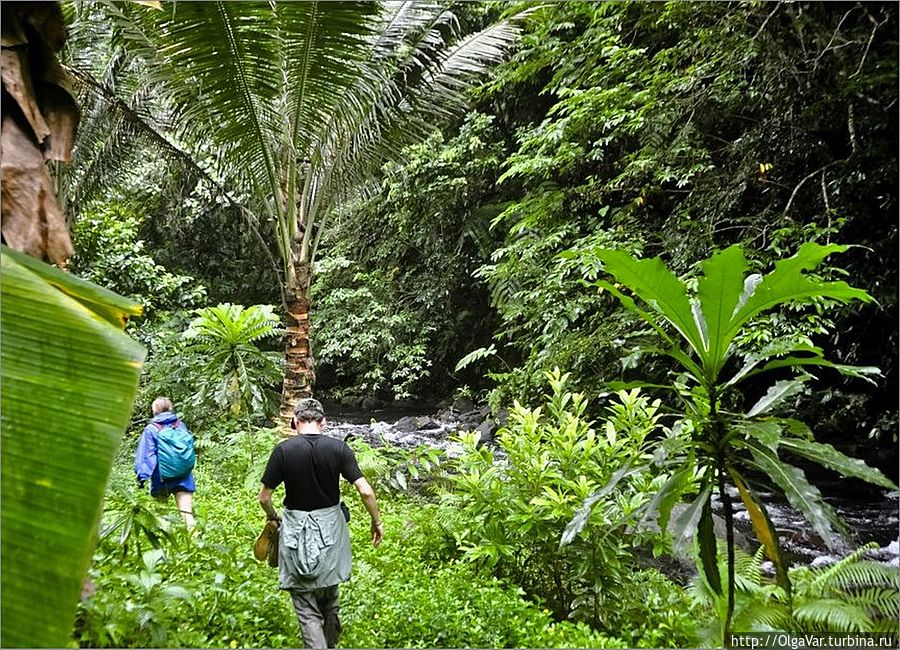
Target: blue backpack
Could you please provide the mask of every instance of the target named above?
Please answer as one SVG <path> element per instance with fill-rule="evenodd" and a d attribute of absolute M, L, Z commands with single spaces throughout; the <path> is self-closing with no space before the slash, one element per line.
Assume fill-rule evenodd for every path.
<path fill-rule="evenodd" d="M 154 423 L 158 429 L 157 436 L 157 459 L 160 476 L 163 481 L 182 478 L 190 474 L 195 465 L 195 456 L 193 436 L 183 424 L 177 418 L 174 423 L 164 424 Z"/>

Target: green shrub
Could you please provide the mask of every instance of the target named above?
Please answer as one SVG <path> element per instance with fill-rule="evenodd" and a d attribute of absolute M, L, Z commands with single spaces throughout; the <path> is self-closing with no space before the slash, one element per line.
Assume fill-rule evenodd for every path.
<path fill-rule="evenodd" d="M 479 445 L 476 434 L 461 435 L 463 454 L 455 463 L 459 472 L 444 499 L 448 516 L 454 522 L 456 542 L 468 559 L 521 586 L 529 596 L 547 605 L 561 621 L 570 618 L 592 624 L 595 629 L 610 630 L 627 642 L 638 644 L 645 629 L 666 630 L 651 642 L 668 645 L 686 642 L 687 626 L 676 621 L 686 609 L 676 587 L 666 584 L 658 609 L 645 608 L 646 594 L 668 582 L 657 574 L 636 571 L 632 557 L 633 547 L 659 536 L 632 531 L 637 511 L 649 500 L 653 484 L 648 470 L 632 473 L 631 468 L 645 457 L 645 440 L 657 427 L 657 405 L 635 391 L 619 392 L 598 432 L 584 416 L 587 403 L 583 395 L 565 391 L 568 376 L 556 371 L 547 374 L 551 389 L 545 406 L 529 409 L 517 404 L 510 413 L 509 424 L 496 435 L 506 459 L 497 463 L 490 449 Z M 589 496 L 602 491 L 580 533 L 564 548 L 560 543 L 569 522 Z"/>

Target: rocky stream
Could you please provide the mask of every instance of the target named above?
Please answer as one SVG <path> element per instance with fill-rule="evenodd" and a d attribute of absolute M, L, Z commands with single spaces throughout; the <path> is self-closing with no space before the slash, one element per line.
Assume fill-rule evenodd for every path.
<path fill-rule="evenodd" d="M 818 566 L 835 562 L 862 544 L 875 541 L 880 547 L 868 553 L 870 557 L 893 566 L 900 566 L 900 545 L 898 541 L 900 493 L 887 491 L 838 478 L 828 478 L 814 481 L 839 516 L 847 525 L 849 536 L 842 548 L 829 550 L 800 513 L 775 492 L 761 492 L 772 521 L 779 533 L 782 545 L 793 564 Z M 442 449 L 451 456 L 459 452 L 459 446 L 450 439 L 459 431 L 478 430 L 486 444 L 493 446 L 494 435 L 501 423 L 492 418 L 487 407 L 479 409 L 467 400 L 458 400 L 435 414 L 433 408 L 409 406 L 368 410 L 334 406 L 326 407 L 326 412 L 330 413 L 327 434 L 345 439 L 352 436 L 361 438 L 374 447 L 390 444 L 409 449 L 423 444 Z M 754 550 L 752 530 L 748 515 L 735 489 L 729 495 L 735 514 L 738 542 L 748 550 Z M 714 510 L 721 512 L 721 505 L 714 495 Z M 770 562 L 762 566 L 771 571 Z M 503 452 L 495 447 L 495 455 Z"/>

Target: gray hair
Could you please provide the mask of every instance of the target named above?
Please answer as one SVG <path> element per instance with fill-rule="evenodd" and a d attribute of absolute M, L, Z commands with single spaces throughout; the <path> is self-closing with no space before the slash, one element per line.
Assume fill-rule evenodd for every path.
<path fill-rule="evenodd" d="M 174 408 L 170 398 L 161 396 L 155 399 L 152 403 L 152 412 L 154 416 L 164 412 L 170 412 L 174 411 Z"/>
<path fill-rule="evenodd" d="M 311 398 L 304 398 L 299 401 L 295 407 L 293 415 L 298 422 L 320 422 L 325 416 L 323 406 L 318 400 Z"/>

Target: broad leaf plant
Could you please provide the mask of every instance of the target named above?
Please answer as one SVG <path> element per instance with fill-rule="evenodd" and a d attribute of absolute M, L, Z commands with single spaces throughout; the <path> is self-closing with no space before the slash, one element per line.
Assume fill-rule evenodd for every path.
<path fill-rule="evenodd" d="M 703 261 L 695 293 L 658 259 L 636 259 L 622 250 L 600 249 L 593 251 L 615 283 L 601 278 L 593 284 L 617 297 L 621 304 L 649 325 L 657 343 L 644 349 L 673 358 L 680 372 L 669 388 L 680 398 L 682 417 L 659 446 L 655 460 L 670 476 L 647 508 L 646 518 L 658 517 L 661 527 L 667 528 L 674 504 L 690 491 L 699 490 L 691 504 L 675 518 L 670 527 L 676 544 L 695 537 L 704 579 L 715 594 L 727 593 L 727 609 L 721 622 L 722 641 L 727 645 L 732 631 L 735 585 L 734 517 L 726 486 L 734 485 L 749 515 L 755 533 L 775 567 L 777 582 L 791 598 L 787 564 L 766 507 L 753 488 L 750 472 L 769 478 L 807 519 L 814 530 L 831 549 L 839 543 L 843 525 L 801 469 L 785 460 L 785 454 L 815 462 L 836 472 L 894 490 L 896 486 L 880 472 L 826 444 L 816 442 L 810 429 L 797 419 L 778 415 L 778 407 L 802 390 L 810 367 L 830 368 L 842 374 L 872 382 L 880 373 L 877 368 L 838 364 L 826 359 L 822 349 L 801 337 L 779 337 L 753 353 L 742 352 L 737 342 L 759 315 L 794 302 L 826 299 L 843 303 L 873 301 L 867 293 L 842 281 L 825 281 L 807 272 L 815 270 L 830 254 L 844 252 L 848 246 L 806 243 L 790 258 L 779 260 L 767 275 L 751 273 L 741 247 L 734 245 Z M 726 531 L 727 584 L 723 586 L 717 566 L 717 542 L 713 530 L 712 497 L 717 492 L 723 507 Z M 746 380 L 779 371 L 769 390 L 746 411 L 729 410 L 732 404 L 739 404 Z M 567 531 L 563 541 L 576 535 L 584 513 L 578 513 Z M 584 509 L 588 510 L 597 499 L 587 498 Z"/>

